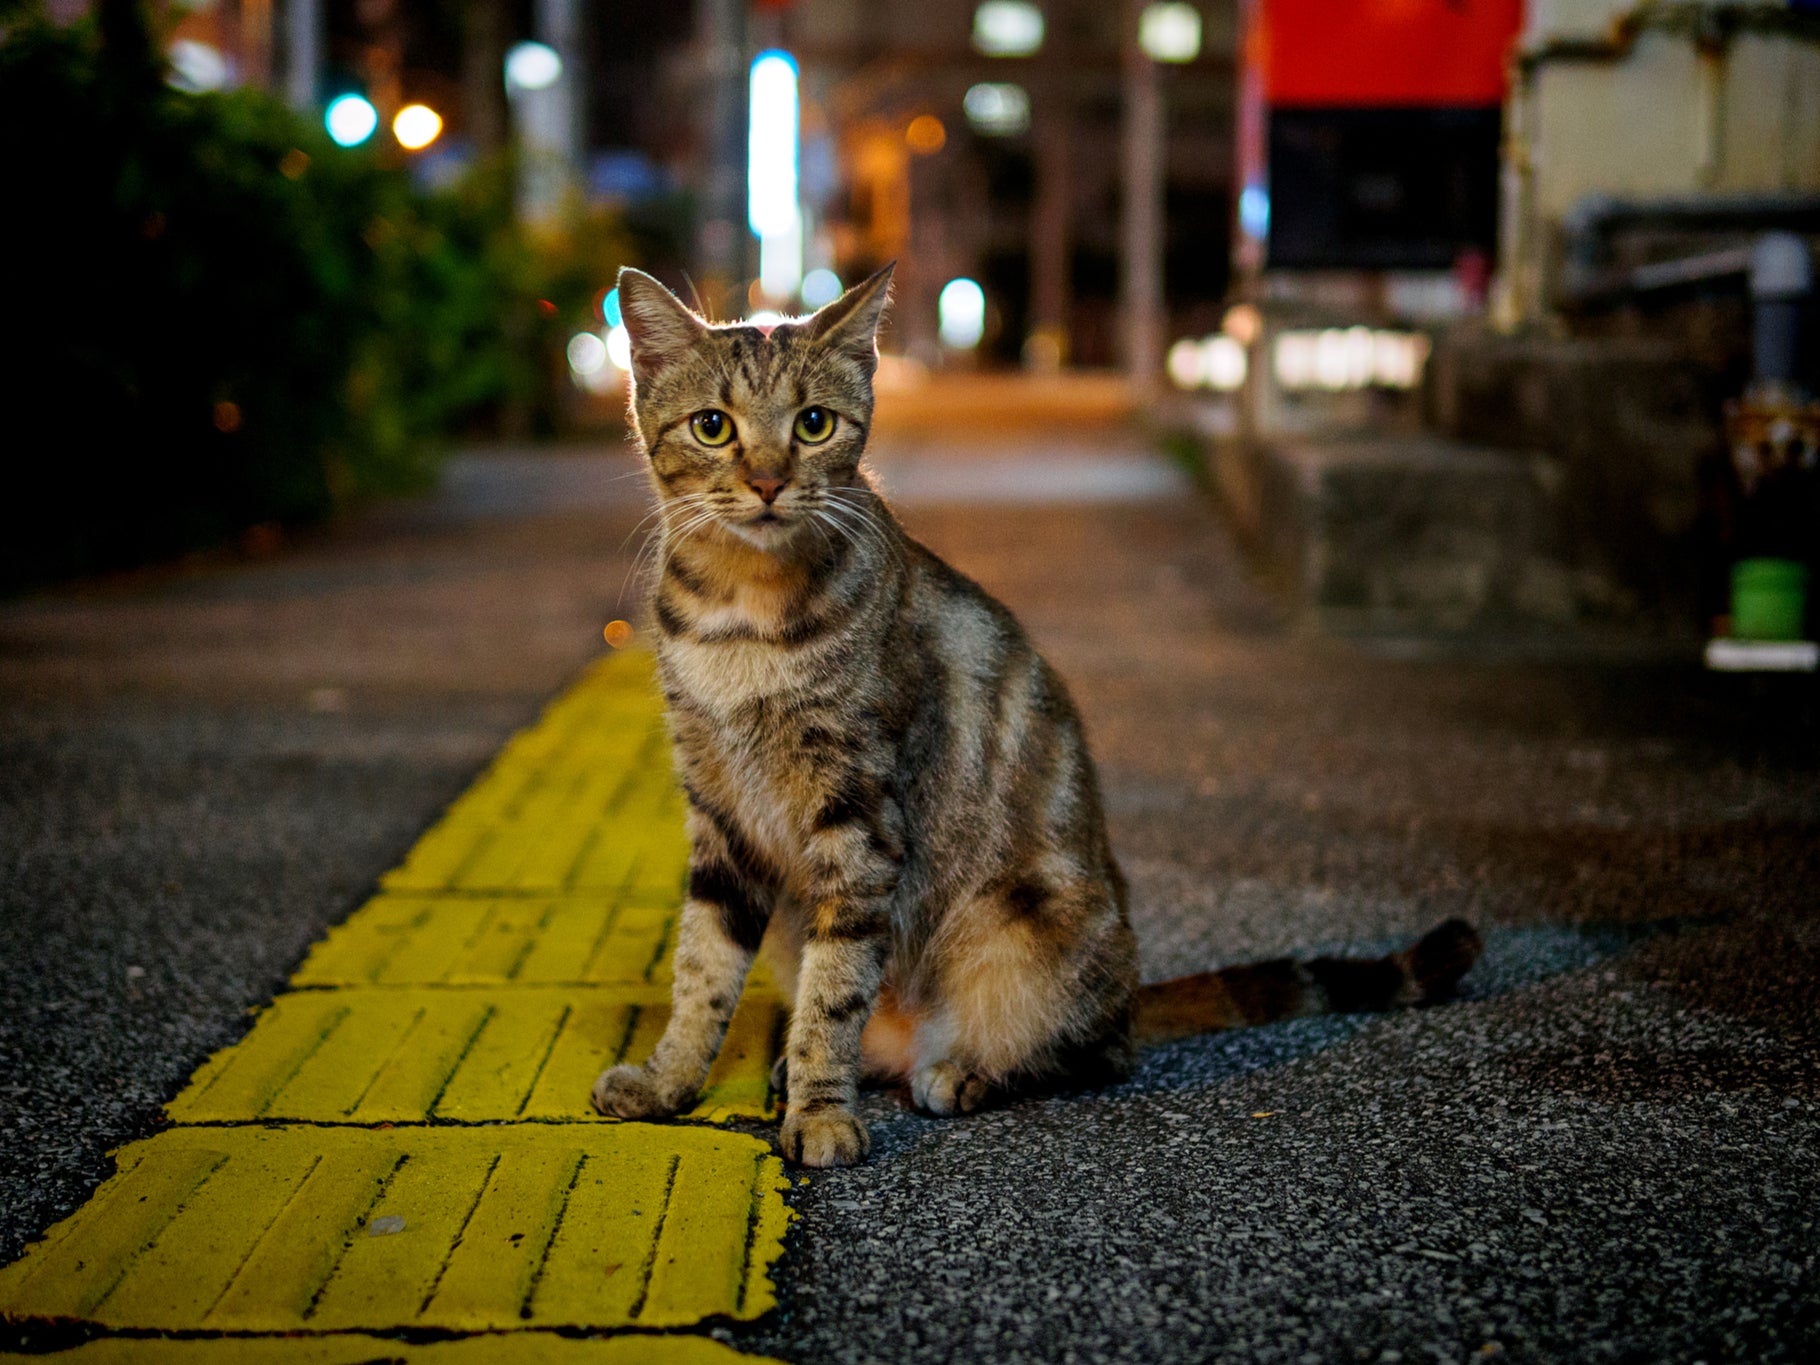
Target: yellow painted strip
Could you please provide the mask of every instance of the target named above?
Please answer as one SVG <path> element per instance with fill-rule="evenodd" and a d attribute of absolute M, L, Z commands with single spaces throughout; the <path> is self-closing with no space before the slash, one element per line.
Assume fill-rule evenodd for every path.
<path fill-rule="evenodd" d="M 377 1358 L 439 1362 L 718 1362 L 742 1358 L 707 1339 L 650 1335 L 577 1341 L 538 1329 L 646 1331 L 765 1314 L 775 1302 L 769 1274 L 790 1220 L 781 1165 L 763 1141 L 698 1124 L 773 1115 L 768 1076 L 784 1018 L 773 984 L 755 972 L 690 1126 L 618 1123 L 593 1114 L 587 1096 L 602 1067 L 647 1056 L 667 1019 L 670 951 L 688 863 L 683 818 L 648 658 L 621 655 L 596 667 L 503 752 L 368 903 L 324 940 L 244 1040 L 207 1061 L 168 1111 L 180 1126 L 119 1151 L 117 1175 L 0 1277 L 0 1316 L 15 1322 L 78 1320 L 108 1331 L 207 1333 L 182 1341 L 106 1338 L 48 1357 L 94 1364 L 206 1360 L 345 1365 Z M 407 1330 L 485 1333 L 417 1346 L 355 1334 Z"/>
<path fill-rule="evenodd" d="M 402 988 L 292 992 L 273 1001 L 246 1038 L 211 1059 L 166 1110 L 180 1124 L 274 1120 L 346 1124 L 539 1121 L 606 1122 L 589 1105 L 593 1080 L 608 1066 L 649 1055 L 669 1013 L 668 991 L 662 984 L 636 987 Z M 784 1009 L 774 994 L 748 989 L 737 1008 L 727 1042 L 692 1116 L 709 1120 L 771 1117 L 769 1076 Z"/>
<path fill-rule="evenodd" d="M 546 1332 L 521 1332 L 419 1344 L 355 1334 L 300 1338 L 222 1337 L 190 1339 L 106 1338 L 51 1355 L 0 1352 L 0 1361 L 12 1365 L 371 1365 L 398 1362 L 402 1365 L 742 1365 L 782 1365 L 770 1358 L 747 1356 L 704 1336 L 624 1335 L 600 1339 L 569 1339 Z"/>
<path fill-rule="evenodd" d="M 122 1151 L 122 1173 L 104 1184 L 83 1212 L 54 1228 L 26 1260 L 0 1271 L 0 1304 L 12 1321 L 77 1316 L 106 1327 L 164 1331 L 257 1331 L 610 1329 L 685 1325 L 710 1316 L 751 1319 L 769 1310 L 775 1299 L 767 1275 L 789 1217 L 779 1197 L 787 1182 L 767 1144 L 744 1135 L 701 1126 L 630 1124 L 450 1128 L 175 1128 Z"/>

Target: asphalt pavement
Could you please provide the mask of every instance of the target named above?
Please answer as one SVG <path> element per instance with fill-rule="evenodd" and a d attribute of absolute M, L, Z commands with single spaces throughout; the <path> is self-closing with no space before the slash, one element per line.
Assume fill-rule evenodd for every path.
<path fill-rule="evenodd" d="M 941 1122 L 911 1114 L 895 1094 L 871 1096 L 872 1160 L 799 1186 L 773 1314 L 715 1333 L 741 1349 L 798 1361 L 1803 1360 L 1820 1354 L 1820 1024 L 1820 774 L 1810 692 L 1707 679 L 1677 654 L 1603 636 L 1516 649 L 1501 640 L 1328 639 L 1306 634 L 1252 583 L 1208 507 L 1177 473 L 1113 430 L 901 435 L 878 456 L 913 530 L 1011 604 L 1076 691 L 1098 754 L 1115 844 L 1130 880 L 1148 978 L 1279 953 L 1385 948 L 1456 913 L 1481 926 L 1488 950 L 1458 1001 L 1407 1015 L 1302 1020 L 1154 1050 L 1130 1084 Z M 227 555 L 0 605 L 0 1262 L 82 1201 L 108 1169 L 107 1149 L 146 1133 L 198 1063 L 239 1034 L 325 928 L 348 914 L 503 741 L 598 652 L 602 622 L 632 613 L 629 579 L 645 494 L 628 455 L 521 453 L 458 461 L 440 498 L 379 510 L 248 560 Z"/>

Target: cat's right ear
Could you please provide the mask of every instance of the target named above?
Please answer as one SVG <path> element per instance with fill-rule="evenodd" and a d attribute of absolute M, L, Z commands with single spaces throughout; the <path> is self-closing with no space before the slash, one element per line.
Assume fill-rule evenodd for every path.
<path fill-rule="evenodd" d="M 642 384 L 685 356 L 707 332 L 707 326 L 658 280 L 632 267 L 622 267 L 617 279 L 621 316 L 629 334 L 633 377 Z"/>

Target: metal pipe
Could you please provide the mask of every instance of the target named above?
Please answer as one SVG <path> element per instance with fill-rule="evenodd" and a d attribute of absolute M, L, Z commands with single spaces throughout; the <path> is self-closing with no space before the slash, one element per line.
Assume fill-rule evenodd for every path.
<path fill-rule="evenodd" d="M 1751 254 L 1750 281 L 1754 320 L 1754 385 L 1792 389 L 1803 386 L 1803 339 L 1805 318 L 1813 293 L 1813 267 L 1806 241 L 1793 233 L 1771 233 L 1758 240 Z"/>

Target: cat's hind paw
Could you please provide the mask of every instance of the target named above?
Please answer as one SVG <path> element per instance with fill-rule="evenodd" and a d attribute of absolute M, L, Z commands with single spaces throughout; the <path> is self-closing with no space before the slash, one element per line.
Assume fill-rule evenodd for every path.
<path fill-rule="evenodd" d="M 864 1159 L 870 1149 L 869 1135 L 863 1121 L 845 1110 L 827 1109 L 804 1113 L 792 1109 L 785 1116 L 780 1133 L 780 1147 L 787 1160 L 807 1167 L 828 1168 L 853 1165 Z"/>
<path fill-rule="evenodd" d="M 911 1077 L 911 1096 L 916 1107 L 934 1115 L 947 1117 L 959 1113 L 970 1113 L 981 1106 L 989 1095 L 990 1086 L 985 1078 L 963 1070 L 953 1062 L 943 1061 L 924 1067 Z"/>
<path fill-rule="evenodd" d="M 673 1116 L 685 1106 L 687 1097 L 662 1093 L 643 1066 L 617 1065 L 603 1072 L 593 1086 L 592 1103 L 599 1112 L 607 1116 L 631 1119 Z"/>

